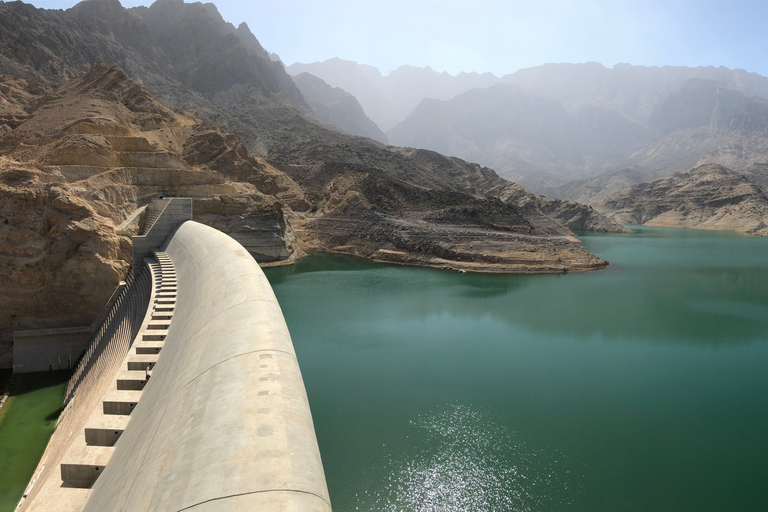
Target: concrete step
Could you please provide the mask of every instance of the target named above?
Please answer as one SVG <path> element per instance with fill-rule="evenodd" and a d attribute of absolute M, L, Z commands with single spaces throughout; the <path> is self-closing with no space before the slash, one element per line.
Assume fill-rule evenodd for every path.
<path fill-rule="evenodd" d="M 164 341 L 139 341 L 134 344 L 135 350 L 136 355 L 150 355 L 159 353 L 163 347 Z"/>
<path fill-rule="evenodd" d="M 170 320 L 150 320 L 147 324 L 147 330 L 167 330 L 170 325 Z"/>
<path fill-rule="evenodd" d="M 80 434 L 62 460 L 60 465 L 62 482 L 68 486 L 78 488 L 90 488 L 103 471 L 110 459 L 114 451 L 113 447 L 87 445 L 83 434 Z"/>
<path fill-rule="evenodd" d="M 103 402 L 103 411 L 105 415 L 130 415 L 141 397 L 142 391 L 136 390 L 110 390 L 105 396 Z"/>
<path fill-rule="evenodd" d="M 175 306 L 173 305 L 156 305 L 153 310 L 158 313 L 162 313 L 163 314 L 168 313 L 172 314 L 175 310 Z"/>
<path fill-rule="evenodd" d="M 168 312 L 153 312 L 151 318 L 151 320 L 165 320 L 170 321 L 173 315 L 173 314 L 172 310 Z"/>
<path fill-rule="evenodd" d="M 141 341 L 164 341 L 167 335 L 167 330 L 153 330 L 151 331 L 146 331 L 142 336 Z"/>
<path fill-rule="evenodd" d="M 149 375 L 146 370 L 128 371 L 130 370 L 122 370 L 117 374 L 116 381 L 116 386 L 117 390 L 126 390 L 139 391 L 143 390 L 149 379 Z"/>
<path fill-rule="evenodd" d="M 101 410 L 95 410 L 87 422 L 84 431 L 86 444 L 90 446 L 114 446 L 128 423 L 130 416 L 116 415 L 105 415 Z"/>
<path fill-rule="evenodd" d="M 127 361 L 127 370 L 152 370 L 152 369 L 156 363 L 158 358 L 157 354 L 145 354 L 141 355 L 134 355 L 129 357 Z"/>

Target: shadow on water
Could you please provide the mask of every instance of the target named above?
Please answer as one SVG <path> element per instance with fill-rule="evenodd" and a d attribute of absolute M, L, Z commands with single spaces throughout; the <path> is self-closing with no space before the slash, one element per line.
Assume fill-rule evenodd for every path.
<path fill-rule="evenodd" d="M 0 369 L 0 393 L 5 390 L 5 388 L 12 374 L 12 370 L 10 369 Z"/>
<path fill-rule="evenodd" d="M 39 390 L 48 388 L 59 385 L 68 381 L 71 374 L 70 370 L 58 370 L 60 371 L 41 372 L 21 374 L 16 374 L 13 378 L 10 391 L 10 396 L 12 397 L 34 392 Z"/>
<path fill-rule="evenodd" d="M 45 421 L 48 422 L 55 422 L 59 417 L 62 411 L 62 407 L 58 407 L 55 409 L 49 414 L 45 417 Z"/>
<path fill-rule="evenodd" d="M 298 260 L 295 264 L 290 265 L 267 268 L 264 271 L 272 285 L 277 284 L 292 276 L 305 273 L 342 271 L 346 272 L 355 271 L 361 271 L 396 266 L 372 262 L 363 258 L 351 256 L 339 255 L 332 255 L 324 253 L 313 253 L 309 257 Z"/>
<path fill-rule="evenodd" d="M 406 266 L 373 262 L 360 257 L 319 253 L 318 252 L 291 265 L 264 269 L 271 284 L 275 285 L 281 283 L 291 276 L 295 276 L 306 273 L 321 272 L 353 272 L 376 271 L 387 269 L 435 273 L 442 276 L 451 276 L 456 279 L 460 279 L 462 284 L 461 295 L 468 297 L 494 297 L 503 296 L 523 285 L 524 281 L 519 279 L 520 276 L 476 274 L 472 273 L 464 274 L 451 270 Z"/>
<path fill-rule="evenodd" d="M 485 299 L 498 298 L 506 296 L 513 292 L 518 290 L 527 284 L 525 276 L 521 276 L 473 274 L 462 278 L 462 287 L 457 291 L 457 295 L 470 299 Z"/>

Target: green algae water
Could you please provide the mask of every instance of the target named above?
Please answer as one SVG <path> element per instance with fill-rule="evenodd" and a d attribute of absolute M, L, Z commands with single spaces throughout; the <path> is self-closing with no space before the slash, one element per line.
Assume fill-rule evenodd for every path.
<path fill-rule="evenodd" d="M 57 419 L 70 372 L 46 372 L 41 373 L 17 375 L 13 383 L 11 395 L 0 413 L 0 512 L 12 512 L 20 499 L 42 455 Z"/>
<path fill-rule="evenodd" d="M 371 264 L 348 258 L 315 256 L 292 267 L 267 270 L 288 323 L 304 377 L 335 511 L 757 511 L 768 510 L 768 240 L 726 233 L 642 228 L 630 235 L 581 234 L 585 248 L 613 263 L 607 270 L 583 274 L 526 276 L 476 275 L 426 269 Z"/>

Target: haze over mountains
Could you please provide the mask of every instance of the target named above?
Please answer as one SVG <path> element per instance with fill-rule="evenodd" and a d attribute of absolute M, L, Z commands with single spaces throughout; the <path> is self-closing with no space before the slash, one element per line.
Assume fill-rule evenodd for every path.
<path fill-rule="evenodd" d="M 320 63 L 304 64 L 296 62 L 285 69 L 292 75 L 309 73 L 320 78 L 334 87 L 342 88 L 356 97 L 369 117 L 385 132 L 405 119 L 424 98 L 442 99 L 446 100 L 470 89 L 489 86 L 498 81 L 497 77 L 490 73 L 461 73 L 455 76 L 445 73 L 438 73 L 427 67 L 401 66 L 384 77 L 376 67 L 344 60 L 335 57 Z"/>
<path fill-rule="evenodd" d="M 390 144 L 424 148 L 482 163 L 534 191 L 550 196 L 590 202 L 604 198 L 603 191 L 634 183 L 687 170 L 704 163 L 718 163 L 737 170 L 766 160 L 766 99 L 768 95 L 768 79 L 751 72 L 711 67 L 646 67 L 621 64 L 609 69 L 599 64 L 550 64 L 521 70 L 504 76 L 465 74 L 453 77 L 426 69 L 401 68 L 384 78 L 373 68 L 333 59 L 322 63 L 288 66 L 289 73 L 300 70 L 317 74 L 334 87 L 347 87 L 367 100 L 361 102 L 369 116 L 376 121 L 403 89 L 413 94 L 400 105 L 418 104 L 408 115 L 386 131 Z M 399 120 L 404 109 L 394 114 L 389 118 Z M 415 77 L 407 87 L 407 77 Z M 593 198 L 589 191 L 599 191 Z"/>

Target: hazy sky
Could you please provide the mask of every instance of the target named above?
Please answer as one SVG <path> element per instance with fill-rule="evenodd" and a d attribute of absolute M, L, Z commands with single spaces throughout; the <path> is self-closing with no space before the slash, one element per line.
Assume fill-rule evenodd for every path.
<path fill-rule="evenodd" d="M 549 62 L 579 62 L 596 61 L 608 66 L 621 62 L 641 65 L 723 65 L 730 68 L 741 68 L 768 76 L 768 31 L 764 28 L 768 17 L 768 2 L 745 0 L 716 1 L 704 0 L 532 0 L 528 1 L 452 0 L 219 0 L 214 2 L 225 19 L 237 25 L 244 20 L 265 48 L 280 55 L 285 63 L 314 62 L 336 57 L 376 66 L 385 74 L 403 64 L 425 66 L 455 74 L 461 71 L 490 71 L 498 75 Z M 49 8 L 68 8 L 77 2 L 70 0 L 31 0 L 35 6 Z M 124 0 L 123 6 L 148 5 L 148 1 Z"/>

